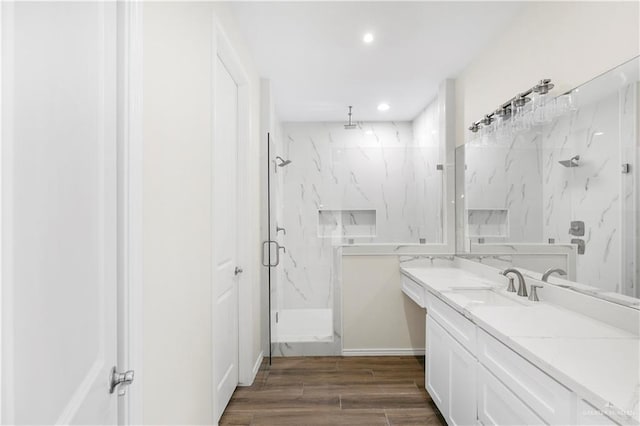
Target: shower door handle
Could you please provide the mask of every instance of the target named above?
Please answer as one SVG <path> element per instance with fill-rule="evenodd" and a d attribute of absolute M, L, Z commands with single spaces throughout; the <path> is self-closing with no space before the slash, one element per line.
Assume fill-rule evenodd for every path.
<path fill-rule="evenodd" d="M 262 262 L 263 266 L 268 267 L 274 267 L 279 265 L 280 261 L 280 251 L 281 247 L 277 241 L 268 240 L 263 242 L 263 251 L 262 249 L 263 257 Z M 270 261 L 271 246 L 273 243 L 275 246 L 275 263 L 271 264 Z M 265 250 L 267 254 L 265 259 Z M 266 246 L 266 251 L 265 249 Z"/>
<path fill-rule="evenodd" d="M 273 244 L 275 244 L 276 252 L 276 257 L 275 262 L 272 266 L 274 267 L 279 265 L 280 261 L 280 252 L 281 246 L 276 241 L 272 241 Z"/>

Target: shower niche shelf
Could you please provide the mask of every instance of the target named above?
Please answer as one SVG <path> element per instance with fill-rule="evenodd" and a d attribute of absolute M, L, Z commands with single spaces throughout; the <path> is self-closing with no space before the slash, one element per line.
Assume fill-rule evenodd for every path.
<path fill-rule="evenodd" d="M 509 236 L 509 230 L 508 209 L 467 209 L 467 217 L 468 237 L 473 238 L 494 237 L 501 238 L 505 238 Z"/>
<path fill-rule="evenodd" d="M 370 209 L 359 209 L 357 210 L 318 210 L 318 237 L 323 238 L 337 238 L 376 237 L 376 210 Z"/>

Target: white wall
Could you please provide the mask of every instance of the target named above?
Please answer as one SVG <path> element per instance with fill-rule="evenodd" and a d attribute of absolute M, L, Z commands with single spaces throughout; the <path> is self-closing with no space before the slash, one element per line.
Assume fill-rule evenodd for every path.
<path fill-rule="evenodd" d="M 240 166 L 257 169 L 257 129 L 259 105 L 259 80 L 225 4 L 197 3 L 148 3 L 144 4 L 144 243 L 143 418 L 145 424 L 212 424 L 212 358 L 211 299 L 211 207 L 216 208 L 211 192 L 211 146 L 212 140 L 211 109 L 213 13 L 233 46 L 251 79 L 252 120 L 251 153 Z M 257 239 L 249 257 L 250 264 L 244 266 L 250 300 L 243 302 L 254 312 L 259 312 L 258 265 L 258 246 Z M 255 361 L 260 353 L 260 316 L 256 314 L 250 317 L 255 331 L 240 356 Z M 256 172 L 250 179 L 249 200 L 258 210 L 258 183 Z M 257 219 L 246 226 L 257 233 L 259 225 Z"/>
<path fill-rule="evenodd" d="M 640 54 L 640 4 L 636 2 L 570 2 L 537 2 L 528 4 L 509 26 L 460 73 L 456 82 L 456 145 L 462 145 L 468 132 L 467 128 L 471 122 L 477 120 L 517 93 L 529 88 L 542 78 L 551 78 L 557 86 L 552 93 L 562 93 Z"/>
<path fill-rule="evenodd" d="M 425 311 L 401 292 L 400 265 L 398 256 L 376 256 L 373 260 L 372 256 L 344 256 L 342 262 L 343 277 L 342 286 L 344 304 L 343 317 L 343 348 L 345 352 L 381 350 L 385 351 L 404 350 L 423 350 L 425 346 Z"/>

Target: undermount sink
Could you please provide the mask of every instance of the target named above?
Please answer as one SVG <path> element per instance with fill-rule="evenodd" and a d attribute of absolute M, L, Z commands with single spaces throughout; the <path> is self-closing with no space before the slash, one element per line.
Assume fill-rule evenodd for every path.
<path fill-rule="evenodd" d="M 495 291 L 490 289 L 455 289 L 452 293 L 462 296 L 467 299 L 472 303 L 477 305 L 494 306 L 522 306 L 526 304 L 503 295 L 502 295 Z"/>

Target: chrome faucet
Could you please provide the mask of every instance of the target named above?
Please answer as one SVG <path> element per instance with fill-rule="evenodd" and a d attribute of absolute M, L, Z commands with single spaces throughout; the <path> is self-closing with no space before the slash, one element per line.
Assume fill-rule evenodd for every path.
<path fill-rule="evenodd" d="M 521 272 L 516 269 L 512 268 L 508 268 L 500 273 L 506 277 L 507 277 L 507 274 L 512 273 L 516 275 L 519 281 L 517 293 L 518 296 L 527 297 L 528 295 L 526 287 L 526 285 L 524 277 Z"/>
<path fill-rule="evenodd" d="M 548 279 L 551 274 L 556 273 L 561 276 L 565 276 L 568 274 L 563 269 L 557 268 L 551 268 L 544 272 L 542 276 L 541 281 L 546 282 L 548 282 Z"/>

